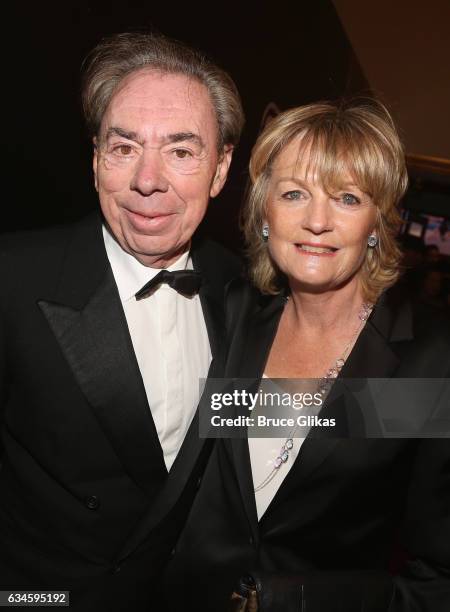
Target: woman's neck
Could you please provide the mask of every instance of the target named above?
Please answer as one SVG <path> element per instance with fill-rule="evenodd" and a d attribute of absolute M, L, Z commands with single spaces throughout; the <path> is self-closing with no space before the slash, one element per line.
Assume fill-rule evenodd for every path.
<path fill-rule="evenodd" d="M 353 282 L 336 290 L 318 294 L 294 289 L 291 293 L 290 303 L 291 315 L 297 328 L 319 334 L 326 331 L 328 333 L 332 330 L 339 331 L 353 325 L 358 318 L 363 302 L 362 292 L 359 283 Z"/>

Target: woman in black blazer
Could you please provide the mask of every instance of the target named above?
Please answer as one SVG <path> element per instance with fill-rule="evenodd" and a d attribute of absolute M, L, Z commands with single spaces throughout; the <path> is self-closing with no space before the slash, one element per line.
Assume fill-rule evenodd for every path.
<path fill-rule="evenodd" d="M 217 442 L 166 576 L 174 611 L 196 603 L 198 611 L 228 610 L 230 593 L 241 575 L 253 571 L 261 577 L 260 610 L 354 611 L 448 612 L 450 608 L 450 446 L 444 381 L 450 374 L 450 337 L 448 323 L 410 303 L 393 285 L 398 278 L 400 254 L 395 239 L 400 220 L 396 207 L 407 186 L 403 150 L 391 118 L 382 104 L 367 101 L 348 105 L 314 104 L 285 112 L 272 121 L 257 140 L 250 164 L 251 186 L 243 216 L 252 283 L 234 281 L 227 296 L 229 343 L 225 360 L 225 378 L 315 379 L 309 388 L 323 399 L 319 422 L 301 431 L 297 425 L 271 438 L 228 439 L 229 431 Z M 408 381 L 397 382 L 396 392 L 401 394 L 399 414 L 380 415 L 358 386 L 347 394 L 336 391 L 346 380 L 367 379 L 436 378 L 424 399 Z M 417 430 L 414 426 L 426 403 L 428 417 Z M 283 380 L 272 382 L 278 390 L 287 390 Z M 210 396 L 204 395 L 204 411 L 210 410 Z M 384 380 L 376 381 L 382 393 Z"/>

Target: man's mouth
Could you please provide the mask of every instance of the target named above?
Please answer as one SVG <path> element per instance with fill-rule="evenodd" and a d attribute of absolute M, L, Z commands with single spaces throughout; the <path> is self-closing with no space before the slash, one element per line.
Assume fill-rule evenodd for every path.
<path fill-rule="evenodd" d="M 128 211 L 128 212 L 139 217 L 141 217 L 145 219 L 152 219 L 169 216 L 174 213 L 163 211 L 159 212 L 157 211 L 143 213 L 131 210 Z"/>
<path fill-rule="evenodd" d="M 128 219 L 135 231 L 140 233 L 165 231 L 167 228 L 173 221 L 175 213 L 166 211 L 155 211 L 147 212 L 144 214 L 127 209 L 125 209 Z"/>

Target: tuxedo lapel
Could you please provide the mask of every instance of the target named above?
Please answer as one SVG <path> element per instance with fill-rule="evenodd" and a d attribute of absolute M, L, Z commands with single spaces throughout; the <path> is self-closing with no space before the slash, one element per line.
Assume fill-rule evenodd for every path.
<path fill-rule="evenodd" d="M 79 386 L 95 414 L 100 426 L 112 445 L 129 476 L 144 490 L 152 489 L 167 474 L 160 445 L 148 404 L 142 380 L 134 353 L 124 313 L 103 243 L 100 220 L 91 219 L 79 228 L 68 250 L 58 289 L 53 299 L 40 299 L 39 305 L 54 334 Z"/>
<path fill-rule="evenodd" d="M 213 444 L 213 439 L 199 439 L 199 410 L 197 410 L 178 454 L 163 487 L 155 499 L 150 500 L 148 508 L 141 520 L 132 531 L 118 557 L 120 562 L 129 556 L 165 518 L 174 506 L 187 485 L 194 478 L 200 480 L 206 458 L 208 457 Z M 209 376 L 214 377 L 220 373 L 215 371 L 217 360 L 211 363 Z"/>
<path fill-rule="evenodd" d="M 224 300 L 224 290 L 226 285 L 233 277 L 239 273 L 239 266 L 231 265 L 221 252 L 216 249 L 214 244 L 206 240 L 199 239 L 193 241 L 191 253 L 194 269 L 202 275 L 202 283 L 199 294 L 211 349 L 213 359 L 222 351 L 225 339 Z"/>

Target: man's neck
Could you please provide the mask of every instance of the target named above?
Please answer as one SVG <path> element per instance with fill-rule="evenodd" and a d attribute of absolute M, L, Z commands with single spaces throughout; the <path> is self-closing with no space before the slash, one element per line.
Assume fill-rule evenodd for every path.
<path fill-rule="evenodd" d="M 160 255 L 152 256 L 144 254 L 136 253 L 129 253 L 133 256 L 143 265 L 147 267 L 158 269 L 165 269 L 169 267 L 175 263 L 180 257 L 190 249 L 191 243 L 190 241 L 179 249 L 169 254 Z"/>

